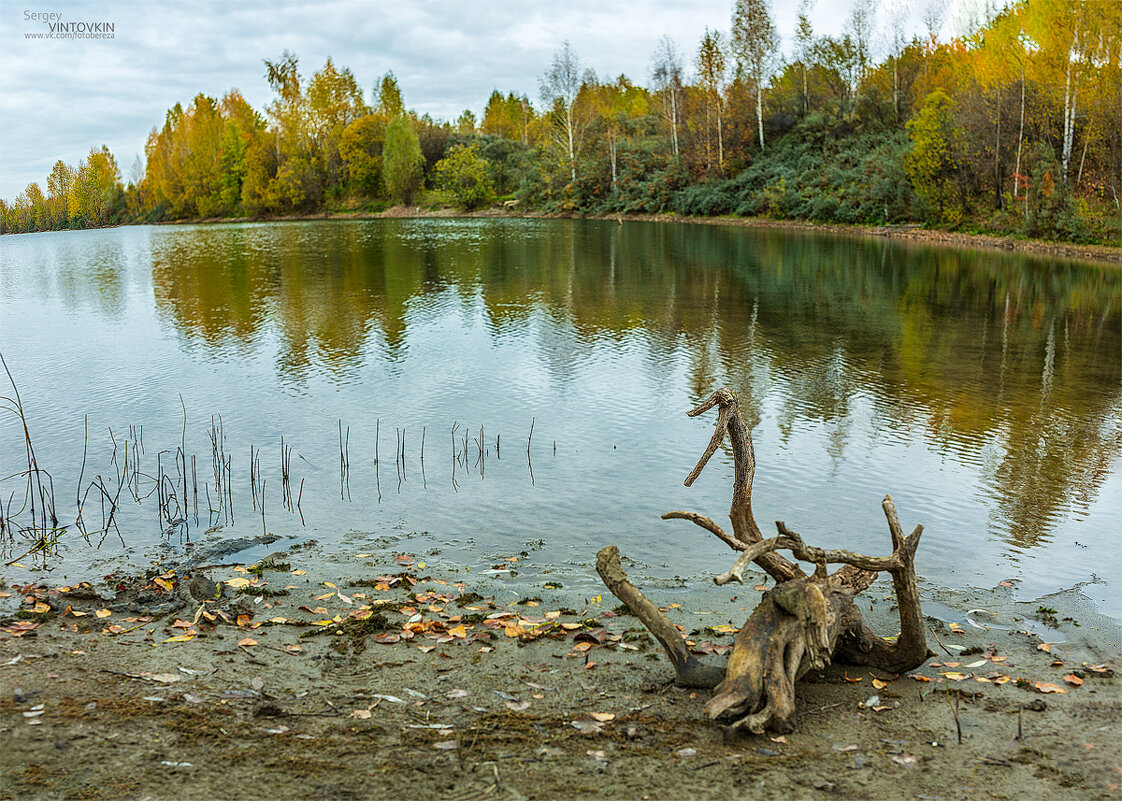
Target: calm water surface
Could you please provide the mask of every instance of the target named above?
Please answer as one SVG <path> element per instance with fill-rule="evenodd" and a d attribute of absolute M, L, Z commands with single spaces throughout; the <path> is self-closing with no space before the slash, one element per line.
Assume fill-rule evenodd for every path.
<path fill-rule="evenodd" d="M 124 562 L 137 565 L 188 542 L 262 533 L 315 539 L 342 552 L 369 550 L 385 534 L 404 537 L 393 547 L 478 570 L 526 550 L 517 582 L 556 577 L 568 587 L 598 587 L 591 561 L 601 544 L 618 543 L 640 576 L 699 578 L 727 568 L 733 555 L 714 538 L 686 522 L 659 520 L 668 509 L 690 509 L 724 520 L 730 499 L 731 463 L 716 459 L 691 490 L 681 485 L 711 434 L 712 419 L 688 419 L 683 412 L 723 383 L 736 391 L 753 432 L 758 463 L 753 502 L 762 527 L 781 518 L 812 543 L 882 554 L 889 546 L 879 500 L 891 492 L 906 526 L 926 524 L 917 570 L 930 582 L 951 588 L 988 587 L 1010 578 L 1025 599 L 1076 585 L 1114 617 L 1122 617 L 1118 560 L 1122 511 L 1122 274 L 1113 269 L 987 252 L 938 250 L 893 243 L 694 225 L 564 221 L 381 220 L 131 228 L 4 237 L 0 245 L 0 348 L 18 384 L 41 466 L 52 472 L 62 523 L 75 520 L 86 425 L 89 431 L 82 488 L 99 475 L 112 488 L 125 442 L 143 445 L 139 504 L 126 490 L 116 532 L 84 542 L 72 526 L 50 567 L 73 580 Z M 154 480 L 162 468 L 178 486 L 174 451 L 195 455 L 200 514 L 178 489 L 161 517 Z M 209 429 L 221 417 L 234 501 L 218 511 Z M 0 419 L 0 471 L 6 475 L 24 468 L 18 420 Z M 265 521 L 250 483 L 250 446 L 261 448 Z M 290 487 L 300 510 L 283 504 L 280 437 L 291 446 Z M 87 528 L 101 528 L 101 506 L 87 499 Z M 349 481 L 340 481 L 340 433 L 349 454 Z M 5 562 L 27 546 L 18 536 L 5 542 Z M 6 504 L 19 482 L 0 484 Z M 394 458 L 404 428 L 404 463 Z"/>

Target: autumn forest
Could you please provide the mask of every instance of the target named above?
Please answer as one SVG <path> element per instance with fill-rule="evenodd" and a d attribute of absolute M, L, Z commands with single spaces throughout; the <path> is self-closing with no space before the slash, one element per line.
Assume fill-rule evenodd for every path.
<path fill-rule="evenodd" d="M 95 146 L 79 165 L 56 162 L 43 187 L 34 182 L 12 201 L 0 200 L 0 232 L 12 233 L 162 221 L 381 211 L 395 204 L 476 209 L 501 204 L 517 212 L 760 216 L 858 224 L 907 224 L 1079 242 L 1119 243 L 1122 178 L 1122 5 L 1112 0 L 1019 0 L 975 23 L 971 33 L 940 40 L 945 5 L 936 0 L 923 13 L 925 33 L 905 31 L 906 18 L 868 0 L 855 0 L 841 35 L 818 35 L 813 24 L 813 0 L 802 0 L 793 41 L 780 41 L 767 0 L 735 0 L 728 30 L 708 30 L 699 42 L 682 44 L 665 35 L 656 45 L 647 76 L 603 77 L 568 42 L 560 43 L 533 96 L 496 88 L 479 113 L 466 108 L 455 122 L 436 120 L 408 109 L 404 88 L 391 71 L 376 79 L 369 96 L 349 69 L 329 59 L 308 77 L 292 52 L 264 60 L 263 75 L 275 94 L 265 110 L 254 109 L 235 88 L 219 99 L 202 93 L 168 110 L 126 179 L 109 149 Z"/>

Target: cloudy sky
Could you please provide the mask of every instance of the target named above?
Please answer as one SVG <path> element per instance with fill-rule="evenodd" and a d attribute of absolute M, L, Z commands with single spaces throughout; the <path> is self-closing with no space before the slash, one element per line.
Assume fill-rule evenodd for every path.
<path fill-rule="evenodd" d="M 465 107 L 479 115 L 492 89 L 524 93 L 537 102 L 537 80 L 562 42 L 569 39 L 583 62 L 603 78 L 623 74 L 646 84 L 651 56 L 661 35 L 670 34 L 685 54 L 691 75 L 697 44 L 706 26 L 728 31 L 733 0 L 485 0 L 327 0 L 300 2 L 181 0 L 70 2 L 63 0 L 0 0 L 0 196 L 10 201 L 32 180 L 42 184 L 57 158 L 77 165 L 93 146 L 107 145 L 117 158 L 126 181 L 150 131 L 176 101 L 187 104 L 199 91 L 215 97 L 237 87 L 254 107 L 263 109 L 272 94 L 263 76 L 263 58 L 276 59 L 286 48 L 297 55 L 306 79 L 331 55 L 337 65 L 350 67 L 369 98 L 376 80 L 389 69 L 396 73 L 409 108 L 453 121 Z M 113 23 L 112 40 L 48 40 L 28 36 L 48 32 L 47 24 L 30 14 L 62 14 L 61 22 Z M 811 13 L 816 33 L 840 33 L 850 9 L 850 0 L 818 0 Z M 796 2 L 773 2 L 785 54 L 791 48 Z M 883 0 L 879 20 L 882 26 L 908 1 L 916 21 L 931 0 Z"/>

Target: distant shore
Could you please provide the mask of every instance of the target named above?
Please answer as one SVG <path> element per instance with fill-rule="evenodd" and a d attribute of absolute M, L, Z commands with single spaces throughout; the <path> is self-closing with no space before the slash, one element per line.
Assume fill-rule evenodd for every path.
<path fill-rule="evenodd" d="M 425 218 L 499 218 L 619 220 L 667 223 L 681 223 L 818 232 L 857 237 L 879 237 L 916 242 L 926 245 L 966 248 L 1002 250 L 1034 256 L 1048 256 L 1103 265 L 1122 266 L 1122 248 L 1104 245 L 1078 244 L 1047 240 L 1018 238 L 988 234 L 967 233 L 923 228 L 915 224 L 887 225 L 851 225 L 800 220 L 782 220 L 763 217 L 718 216 L 714 217 L 685 216 L 670 214 L 604 215 L 555 214 L 519 211 L 497 207 L 468 212 L 448 208 L 432 209 L 398 205 L 379 212 L 356 211 L 320 212 L 292 215 L 184 220 L 156 223 L 162 225 L 338 219 Z"/>

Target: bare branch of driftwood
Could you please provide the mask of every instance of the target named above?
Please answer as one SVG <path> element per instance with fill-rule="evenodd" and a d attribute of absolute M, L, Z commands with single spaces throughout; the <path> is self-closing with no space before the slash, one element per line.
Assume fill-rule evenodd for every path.
<path fill-rule="evenodd" d="M 844 549 L 825 549 L 808 545 L 782 522 L 777 522 L 778 536 L 764 540 L 751 512 L 751 491 L 756 466 L 750 434 L 739 412 L 735 394 L 722 387 L 689 413 L 692 417 L 719 406 L 716 429 L 702 456 L 685 482 L 692 484 L 727 435 L 734 463 L 731 535 L 703 514 L 681 511 L 667 512 L 663 519 L 687 519 L 710 532 L 741 554 L 727 572 L 715 578 L 717 584 L 744 580 L 744 572 L 754 562 L 776 579 L 777 585 L 767 592 L 737 636 L 725 671 L 702 664 L 690 654 L 677 627 L 626 578 L 615 546 L 604 547 L 597 556 L 597 569 L 609 590 L 618 597 L 661 643 L 675 669 L 679 684 L 703 687 L 716 686 L 715 695 L 705 706 L 706 716 L 733 729 L 791 731 L 796 721 L 795 682 L 808 670 L 821 667 L 835 660 L 900 672 L 919 666 L 928 656 L 913 559 L 924 527 L 905 537 L 891 495 L 882 502 L 894 550 L 888 557 L 869 556 Z M 852 598 L 871 584 L 880 571 L 892 574 L 901 628 L 896 641 L 878 636 L 866 626 Z M 796 560 L 816 565 L 810 578 L 798 566 L 775 552 L 788 549 Z M 828 576 L 827 564 L 843 564 L 841 568 Z"/>
<path fill-rule="evenodd" d="M 690 653 L 677 627 L 648 599 L 629 580 L 620 563 L 619 549 L 614 546 L 607 546 L 597 553 L 597 570 L 608 589 L 625 604 L 628 608 L 661 643 L 676 671 L 678 683 L 684 686 L 712 688 L 724 678 L 724 669 L 704 664 Z"/>
<path fill-rule="evenodd" d="M 731 548 L 735 550 L 744 550 L 747 545 L 728 534 L 709 518 L 703 515 L 686 511 L 671 511 L 663 514 L 661 519 L 684 519 L 692 522 L 714 534 Z"/>

